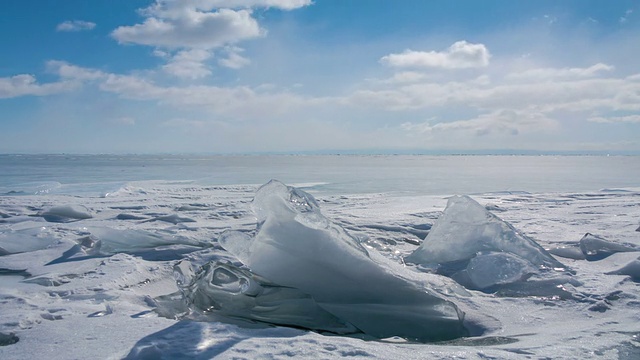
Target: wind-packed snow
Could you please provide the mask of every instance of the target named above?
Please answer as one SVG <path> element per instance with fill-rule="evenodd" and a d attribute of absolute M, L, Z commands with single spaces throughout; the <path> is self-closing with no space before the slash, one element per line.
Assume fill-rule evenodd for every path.
<path fill-rule="evenodd" d="M 636 188 L 571 192 L 523 192 L 475 193 L 468 198 L 421 194 L 326 192 L 327 185 L 304 184 L 305 193 L 273 182 L 258 192 L 258 185 L 212 185 L 182 181 L 146 181 L 127 184 L 105 193 L 87 191 L 71 194 L 65 184 L 54 192 L 30 194 L 5 191 L 0 203 L 0 359 L 127 358 L 131 359 L 220 358 L 256 359 L 313 358 L 389 358 L 468 359 L 574 358 L 640 359 L 640 241 L 638 229 L 640 191 Z M 465 313 L 464 326 L 471 335 L 442 342 L 419 343 L 408 341 L 423 324 L 409 319 L 411 313 L 428 322 L 454 308 Z M 431 241 L 456 243 L 452 252 L 437 246 L 421 264 L 404 262 L 422 252 Z M 390 326 L 390 333 L 379 333 L 388 316 L 408 319 L 409 326 Z M 382 308 L 364 301 L 369 298 L 388 306 L 379 317 L 360 316 Z M 483 234 L 480 247 L 460 241 L 454 234 L 463 234 L 466 242 L 475 234 Z M 441 303 L 450 310 L 421 313 Z M 49 222 L 43 215 L 48 212 L 60 221 Z M 448 201 L 465 206 L 446 210 Z"/>

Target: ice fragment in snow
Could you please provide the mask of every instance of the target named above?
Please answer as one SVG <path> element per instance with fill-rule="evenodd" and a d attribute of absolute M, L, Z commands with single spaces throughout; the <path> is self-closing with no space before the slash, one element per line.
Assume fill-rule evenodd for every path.
<path fill-rule="evenodd" d="M 319 306 L 312 297 L 294 288 L 280 286 L 269 282 L 247 271 L 229 264 L 211 262 L 203 266 L 195 276 L 191 282 L 181 287 L 186 299 L 192 307 L 200 312 L 224 315 L 230 317 L 241 318 L 273 324 L 300 327 L 320 331 L 328 331 L 340 334 L 355 333 L 360 331 L 351 325 L 343 322 Z M 181 277 L 184 270 L 179 271 Z"/>
<path fill-rule="evenodd" d="M 0 232 L 0 256 L 17 253 L 34 251 L 46 248 L 60 240 L 51 234 L 50 230 L 44 227 L 33 228 L 18 230 L 11 230 L 4 232 Z"/>
<path fill-rule="evenodd" d="M 145 217 L 133 214 L 121 213 L 122 214 L 118 214 L 116 217 L 117 220 L 146 220 L 147 218 Z"/>
<path fill-rule="evenodd" d="M 532 239 L 520 233 L 510 225 L 488 211 L 474 200 L 467 196 L 455 196 L 450 198 L 443 213 L 436 222 L 420 247 L 405 259 L 409 262 L 420 264 L 441 264 L 472 259 L 477 253 L 490 251 L 510 253 L 524 259 L 537 268 L 564 268 L 564 265 L 557 261 Z"/>
<path fill-rule="evenodd" d="M 163 246 L 176 245 L 183 245 L 202 246 L 203 244 L 185 237 L 148 231 L 131 229 L 125 230 L 120 230 L 104 227 L 93 227 L 86 229 L 91 235 L 91 241 L 86 240 L 86 238 L 82 239 L 85 247 L 94 248 L 98 248 L 100 253 L 104 255 L 122 252 L 137 252 Z M 99 240 L 99 245 L 95 244 Z"/>
<path fill-rule="evenodd" d="M 582 251 L 578 243 L 572 243 L 574 244 L 564 245 L 548 249 L 546 250 L 550 253 L 557 256 L 577 260 L 585 260 L 586 258 L 585 254 Z"/>
<path fill-rule="evenodd" d="M 527 261 L 513 254 L 497 252 L 492 252 L 487 254 L 480 254 L 470 260 L 465 270 L 456 274 L 454 279 L 466 287 L 472 289 L 485 289 L 497 285 L 512 283 L 518 281 L 525 280 L 531 275 L 536 273 L 538 270 Z"/>
<path fill-rule="evenodd" d="M 86 208 L 82 206 L 78 205 L 65 205 L 63 206 L 56 206 L 49 209 L 45 211 L 40 214 L 45 220 L 49 222 L 62 223 L 92 218 L 92 216 Z"/>
<path fill-rule="evenodd" d="M 171 214 L 173 215 L 169 215 L 159 216 L 155 218 L 146 221 L 152 222 L 150 221 L 161 221 L 171 223 L 175 225 L 180 223 L 191 222 L 196 222 L 195 220 L 187 217 L 181 217 L 175 214 Z"/>
<path fill-rule="evenodd" d="M 0 346 L 6 346 L 14 344 L 18 342 L 19 340 L 18 336 L 15 335 L 15 333 L 11 333 L 7 334 L 0 332 Z"/>
<path fill-rule="evenodd" d="M 587 260 L 592 261 L 601 260 L 615 253 L 622 252 L 629 252 L 640 251 L 640 248 L 613 243 L 606 240 L 601 237 L 588 233 L 580 240 L 579 245 L 581 250 L 584 254 Z"/>
<path fill-rule="evenodd" d="M 626 275 L 630 276 L 632 280 L 636 282 L 640 282 L 640 257 L 621 268 L 617 270 L 606 273 L 612 275 Z"/>
<path fill-rule="evenodd" d="M 132 229 L 120 230 L 104 227 L 84 228 L 83 234 L 89 234 L 76 240 L 77 244 L 64 252 L 62 256 L 48 263 L 48 265 L 70 261 L 82 260 L 91 257 L 107 256 L 120 253 L 134 254 L 150 261 L 173 260 L 180 258 L 186 254 L 210 245 L 192 240 L 186 237 L 156 232 Z"/>
<path fill-rule="evenodd" d="M 407 280 L 374 262 L 357 240 L 322 215 L 315 199 L 305 192 L 285 185 L 276 181 L 272 181 L 259 188 L 252 205 L 259 222 L 255 238 L 242 236 L 235 232 L 226 232 L 218 241 L 227 250 L 232 253 L 255 274 L 278 286 L 291 288 L 308 295 L 324 310 L 347 324 L 351 324 L 366 334 L 379 338 L 398 336 L 424 341 L 449 339 L 466 335 L 466 330 L 462 323 L 463 315 L 453 303 L 443 299 L 424 286 Z M 292 317 L 301 316 L 296 313 Z"/>

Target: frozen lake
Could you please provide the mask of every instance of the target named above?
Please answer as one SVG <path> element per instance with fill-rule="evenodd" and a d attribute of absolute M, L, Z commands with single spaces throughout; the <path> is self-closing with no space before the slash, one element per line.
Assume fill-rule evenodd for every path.
<path fill-rule="evenodd" d="M 0 358 L 228 359 L 345 358 L 507 358 L 581 358 L 638 359 L 640 353 L 640 156 L 136 156 L 0 155 Z M 273 177 L 299 190 L 275 183 L 259 188 Z M 431 330 L 432 323 L 449 330 Z"/>

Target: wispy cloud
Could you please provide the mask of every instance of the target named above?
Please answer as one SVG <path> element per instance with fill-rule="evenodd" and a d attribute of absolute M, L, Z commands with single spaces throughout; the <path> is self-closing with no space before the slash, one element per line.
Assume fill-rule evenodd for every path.
<path fill-rule="evenodd" d="M 507 78 L 512 79 L 536 81 L 544 81 L 561 79 L 594 77 L 614 70 L 614 66 L 601 63 L 598 63 L 586 68 L 539 68 L 526 70 L 522 72 L 509 74 Z"/>
<path fill-rule="evenodd" d="M 218 63 L 222 66 L 233 69 L 239 69 L 244 67 L 250 64 L 252 62 L 247 58 L 239 54 L 245 50 L 238 47 L 228 47 L 226 53 L 226 57 L 219 59 Z"/>
<path fill-rule="evenodd" d="M 625 13 L 624 15 L 619 18 L 619 22 L 620 24 L 624 24 L 628 22 L 630 17 L 633 13 L 633 11 L 632 9 L 628 9 Z"/>
<path fill-rule="evenodd" d="M 62 32 L 75 32 L 80 31 L 91 30 L 95 28 L 96 24 L 92 22 L 85 21 L 79 20 L 72 20 L 70 21 L 65 21 L 57 25 L 56 30 Z"/>
<path fill-rule="evenodd" d="M 439 122 L 434 124 L 430 121 L 416 124 L 408 122 L 401 125 L 402 129 L 410 133 L 417 133 L 421 134 L 435 132 L 464 132 L 472 134 L 476 136 L 484 136 L 496 133 L 511 135 L 515 136 L 522 133 L 541 132 L 549 131 L 558 127 L 558 122 L 540 113 L 503 109 L 487 113 L 485 113 L 470 119 L 447 122 Z"/>
<path fill-rule="evenodd" d="M 630 115 L 626 116 L 622 116 L 600 117 L 592 117 L 588 119 L 588 121 L 598 123 L 606 123 L 604 124 L 613 123 L 640 123 L 640 115 Z"/>

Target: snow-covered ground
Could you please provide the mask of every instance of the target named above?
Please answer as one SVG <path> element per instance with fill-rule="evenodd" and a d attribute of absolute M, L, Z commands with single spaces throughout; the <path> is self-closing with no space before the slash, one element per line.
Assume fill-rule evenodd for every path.
<path fill-rule="evenodd" d="M 415 251 L 445 208 L 448 195 L 354 194 L 328 194 L 315 191 L 317 184 L 300 186 L 316 196 L 322 214 L 360 241 L 378 265 L 416 283 L 435 287 L 431 290 L 450 301 L 464 311 L 473 336 L 439 343 L 417 343 L 398 338 L 377 340 L 361 336 L 340 336 L 221 317 L 184 316 L 184 310 L 174 274 L 174 264 L 187 261 L 197 267 L 212 259 L 233 259 L 216 241 L 225 230 L 238 230 L 254 236 L 257 219 L 250 206 L 258 185 L 204 185 L 193 182 L 135 181 L 105 196 L 51 194 L 0 196 L 0 359 L 171 358 L 360 358 L 448 359 L 453 358 L 583 358 L 640 359 L 640 277 L 639 251 L 618 252 L 598 260 L 555 257 L 572 271 L 569 280 L 552 285 L 557 291 L 487 293 L 463 288 L 444 276 L 431 274 L 427 268 L 403 262 L 403 258 Z M 514 192 L 476 194 L 470 197 L 545 248 L 562 254 L 562 247 L 578 251 L 576 246 L 586 233 L 594 234 L 611 243 L 640 247 L 640 189 L 626 188 L 577 193 L 538 193 Z M 621 274 L 606 274 L 625 268 Z"/>

